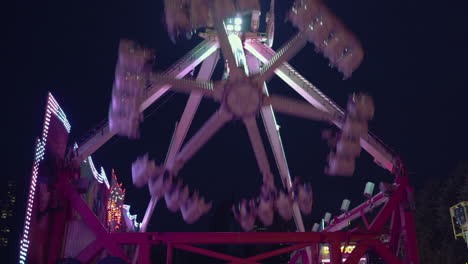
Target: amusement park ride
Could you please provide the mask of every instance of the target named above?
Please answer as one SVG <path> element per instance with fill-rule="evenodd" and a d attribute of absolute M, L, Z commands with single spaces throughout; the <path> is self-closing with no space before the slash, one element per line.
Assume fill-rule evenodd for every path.
<path fill-rule="evenodd" d="M 235 263 L 255 263 L 273 256 L 294 251 L 290 263 L 296 263 L 300 257 L 303 263 L 358 263 L 369 249 L 388 263 L 419 263 L 413 217 L 414 205 L 406 171 L 401 161 L 368 132 L 367 122 L 374 117 L 373 100 L 367 95 L 355 94 L 350 97 L 345 111 L 298 73 L 287 61 L 309 42 L 313 43 L 315 50 L 327 57 L 331 65 L 348 79 L 363 59 L 363 50 L 359 41 L 320 0 L 296 0 L 288 15 L 289 20 L 299 32 L 277 52 L 271 50 L 274 34 L 274 0 L 267 15 L 266 33 L 259 33 L 260 5 L 258 1 L 246 0 L 165 0 L 166 25 L 170 36 L 174 41 L 180 34 L 192 34 L 196 29 L 204 39 L 201 43 L 164 73 L 153 73 L 147 63 L 153 59 L 153 53 L 128 40 L 121 40 L 108 122 L 82 144 L 66 148 L 70 129 L 66 116 L 53 97 L 49 95 L 43 133 L 37 144 L 24 230 L 20 247 L 20 263 L 95 263 L 102 253 L 115 257 L 114 261 L 101 263 L 150 263 L 151 245 L 167 245 L 167 264 L 172 262 L 173 249 L 180 249 Z M 190 95 L 163 164 L 157 164 L 146 156 L 138 157 L 131 167 L 134 186 L 141 187 L 147 185 L 152 197 L 138 232 L 115 232 L 105 227 L 98 216 L 85 202 L 84 195 L 89 185 L 78 168 L 86 163 L 97 181 L 105 183 L 109 190 L 109 182 L 104 172 L 99 173 L 92 164 L 91 155 L 115 134 L 134 139 L 139 137 L 139 124 L 143 121 L 142 112 L 170 89 Z M 223 125 L 232 120 L 241 120 L 246 128 L 263 181 L 258 197 L 233 206 L 233 214 L 246 233 L 158 233 L 146 232 L 146 228 L 157 201 L 164 198 L 169 210 L 179 212 L 187 223 L 195 222 L 211 209 L 211 202 L 206 201 L 201 194 L 184 184 L 178 175 L 183 166 Z M 312 232 L 305 229 L 301 213 L 308 214 L 312 211 L 312 189 L 310 184 L 291 179 L 274 111 L 313 120 L 330 123 L 341 129 L 339 133 L 324 134 L 331 148 L 325 173 L 334 176 L 352 176 L 362 147 L 373 157 L 376 163 L 394 174 L 394 183 L 380 183 L 380 193 L 374 196 L 367 190 L 368 201 L 349 211 L 349 201 L 345 200 L 342 207 L 343 214 L 332 219 L 330 215 L 326 217 L 327 226 L 314 225 Z M 193 245 L 224 244 L 281 244 L 290 246 L 246 258 L 236 257 Z M 202 98 L 208 98 L 219 103 L 219 108 L 198 131 L 184 144 L 187 132 Z M 275 211 L 285 220 L 294 219 L 298 232 L 250 232 L 257 218 L 265 226 L 271 225 Z M 306 102 L 269 94 L 266 84 L 276 74 L 304 98 Z M 280 191 L 276 186 L 257 122 L 257 116 L 261 116 L 283 185 Z M 225 62 L 225 79 L 209 81 L 220 56 L 220 49 Z M 70 244 L 71 225 L 80 227 L 89 231 L 88 239 L 81 238 Z M 60 202 L 43 218 L 44 200 Z M 365 227 L 343 231 L 352 220 L 362 221 Z M 201 63 L 196 80 L 183 78 Z M 381 206 L 380 210 L 375 218 L 369 223 L 365 214 Z M 111 196 L 120 193 L 112 208 L 117 208 L 124 192 L 112 188 Z M 319 258 L 323 248 L 328 249 L 329 259 Z M 133 250 L 123 250 L 122 245 L 137 245 Z M 251 21 L 250 25 L 242 25 L 246 16 Z M 122 212 L 128 212 L 128 207 L 122 208 Z"/>

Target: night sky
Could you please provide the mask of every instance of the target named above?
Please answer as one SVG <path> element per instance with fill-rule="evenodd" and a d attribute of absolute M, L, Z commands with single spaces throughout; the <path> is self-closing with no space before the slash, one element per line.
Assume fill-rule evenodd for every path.
<path fill-rule="evenodd" d="M 313 44 L 309 44 L 299 53 L 290 62 L 300 73 L 341 106 L 345 106 L 347 95 L 357 90 L 369 93 L 375 98 L 376 116 L 370 124 L 370 130 L 401 156 L 409 170 L 412 184 L 419 189 L 429 177 L 446 177 L 449 171 L 457 162 L 468 159 L 467 90 L 467 8 L 458 3 L 443 4 L 424 1 L 341 1 L 325 1 L 363 43 L 365 54 L 364 62 L 349 80 L 344 81 L 338 72 L 328 67 L 328 61 L 314 52 Z M 14 89 L 7 87 L 7 129 L 10 134 L 7 141 L 7 173 L 2 177 L 17 180 L 19 200 L 18 223 L 22 223 L 22 218 L 33 157 L 33 141 L 41 132 L 47 92 L 51 91 L 65 112 L 72 126 L 71 138 L 77 141 L 99 122 L 106 118 L 111 95 L 119 38 L 133 39 L 155 50 L 156 58 L 154 71 L 163 71 L 202 40 L 197 36 L 191 40 L 179 39 L 175 45 L 168 38 L 163 21 L 163 1 L 119 1 L 22 1 L 17 4 L 15 32 L 16 41 Z M 354 206 L 363 201 L 362 192 L 366 181 L 392 180 L 387 172 L 375 164 L 367 153 L 361 155 L 355 174 L 352 178 L 329 177 L 323 174 L 328 148 L 319 135 L 326 125 L 293 117 L 277 114 L 291 175 L 312 182 L 315 194 L 314 212 L 304 219 L 308 228 L 326 212 L 338 213 L 342 199 L 349 198 Z M 232 122 L 226 126 L 185 166 L 180 175 L 191 187 L 196 188 L 218 207 L 257 194 L 261 179 L 246 131 L 241 122 Z M 115 137 L 93 155 L 96 165 L 105 167 L 108 176 L 112 167 L 127 189 L 127 203 L 132 205 L 132 213 L 138 213 L 140 222 L 149 199 L 147 189 L 138 190 L 131 186 L 130 164 L 137 156 L 147 152 L 159 163 L 163 163 L 175 124 L 179 119 L 188 96 L 169 92 L 145 112 L 145 121 L 142 126 L 142 140 L 136 141 Z M 163 201 L 158 204 L 149 230 L 162 231 L 213 231 L 213 212 L 192 226 L 184 224 L 181 215 L 169 213 Z M 276 50 L 297 31 L 290 24 L 282 21 L 293 1 L 276 1 Z M 218 106 L 203 100 L 187 137 L 192 135 Z M 269 84 L 270 92 L 300 98 L 297 94 L 276 76 Z M 278 176 L 271 151 L 268 146 L 271 170 Z M 264 16 L 270 1 L 262 1 Z M 222 72 L 217 70 L 213 79 L 219 79 Z"/>

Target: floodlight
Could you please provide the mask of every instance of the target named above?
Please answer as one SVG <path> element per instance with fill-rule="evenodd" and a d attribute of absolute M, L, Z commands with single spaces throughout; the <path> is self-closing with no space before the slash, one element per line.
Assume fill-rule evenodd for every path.
<path fill-rule="evenodd" d="M 344 212 L 344 213 L 348 211 L 350 204 L 350 200 L 346 199 L 344 199 L 341 206 L 341 211 Z"/>
<path fill-rule="evenodd" d="M 371 182 L 367 182 L 365 188 L 364 192 L 364 196 L 368 198 L 372 197 L 375 185 L 375 184 Z"/>
<path fill-rule="evenodd" d="M 229 31 L 233 31 L 234 30 L 234 26 L 230 24 L 227 25 L 227 30 Z"/>
<path fill-rule="evenodd" d="M 239 32 L 240 30 L 241 32 L 241 26 L 239 25 L 235 25 L 234 29 L 235 27 L 235 31 Z"/>
<path fill-rule="evenodd" d="M 242 23 L 242 19 L 238 17 L 237 16 L 234 20 L 234 24 L 237 25 L 241 25 Z"/>

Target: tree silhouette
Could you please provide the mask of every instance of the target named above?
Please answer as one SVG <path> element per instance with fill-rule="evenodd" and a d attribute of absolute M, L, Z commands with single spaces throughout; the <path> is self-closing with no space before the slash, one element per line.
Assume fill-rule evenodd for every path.
<path fill-rule="evenodd" d="M 468 162 L 460 162 L 453 171 L 452 173 L 448 173 L 446 177 L 428 180 L 423 188 L 416 193 L 416 202 L 417 208 L 415 218 L 420 258 L 420 262 L 426 264 L 445 264 L 449 263 L 458 264 L 465 264 L 468 260 L 468 250 L 464 241 L 459 239 L 455 240 L 452 229 L 449 208 L 459 202 L 468 200 Z"/>

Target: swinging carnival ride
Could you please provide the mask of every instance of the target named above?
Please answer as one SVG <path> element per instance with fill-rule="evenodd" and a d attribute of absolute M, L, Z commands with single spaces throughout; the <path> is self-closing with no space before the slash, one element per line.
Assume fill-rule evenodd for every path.
<path fill-rule="evenodd" d="M 20 244 L 20 263 L 140 263 L 150 263 L 151 246 L 164 244 L 167 248 L 166 263 L 171 263 L 174 249 L 184 250 L 234 263 L 255 263 L 279 254 L 292 253 L 289 263 L 366 263 L 364 255 L 371 250 L 388 264 L 419 264 L 413 216 L 414 205 L 406 171 L 401 161 L 368 132 L 368 123 L 374 116 L 373 100 L 366 94 L 354 94 L 349 98 L 345 111 L 297 72 L 288 61 L 309 42 L 313 43 L 315 50 L 327 58 L 331 66 L 348 78 L 363 60 L 364 53 L 360 42 L 320 0 L 296 0 L 286 16 L 299 32 L 276 52 L 271 49 L 274 36 L 274 0 L 266 17 L 266 33 L 259 33 L 260 1 L 242 0 L 165 0 L 165 12 L 167 29 L 172 41 L 182 34 L 190 34 L 196 30 L 205 39 L 164 73 L 152 72 L 147 65 L 153 58 L 153 53 L 128 40 L 121 40 L 108 121 L 84 142 L 66 149 L 70 125 L 56 100 L 49 94 L 43 133 L 38 140 L 24 228 Z M 235 218 L 246 233 L 167 233 L 145 232 L 157 200 L 164 198 L 169 211 L 180 212 L 185 222 L 192 223 L 211 210 L 212 203 L 185 184 L 178 175 L 184 166 L 224 125 L 233 120 L 241 120 L 246 128 L 263 181 L 257 198 L 244 200 L 231 207 Z M 394 174 L 394 183 L 379 183 L 380 193 L 373 195 L 373 183 L 366 186 L 367 201 L 349 210 L 349 200 L 344 200 L 341 215 L 331 218 L 330 214 L 325 215 L 326 226 L 315 224 L 311 230 L 305 230 L 302 215 L 312 212 L 312 185 L 291 178 L 274 112 L 332 124 L 339 128 L 338 133 L 323 133 L 330 146 L 326 174 L 336 176 L 352 176 L 355 170 L 355 162 L 363 148 L 372 156 L 377 164 Z M 152 197 L 141 224 L 128 213 L 129 207 L 122 204 L 124 192 L 113 176 L 111 185 L 102 169 L 99 174 L 90 156 L 114 135 L 135 139 L 139 137 L 139 124 L 143 121 L 142 113 L 169 90 L 190 94 L 182 116 L 176 127 L 164 164 L 157 164 L 146 155 L 138 158 L 132 165 L 132 179 L 136 187 L 147 186 Z M 233 256 L 197 246 L 212 244 L 284 244 L 288 246 L 245 258 Z M 89 181 L 84 175 L 82 166 L 87 166 L 93 176 L 91 180 L 101 183 L 107 196 L 107 214 L 102 215 L 86 203 Z M 207 98 L 219 103 L 219 108 L 184 145 L 185 137 L 202 98 Z M 293 219 L 298 232 L 251 232 L 256 220 L 267 226 L 272 224 L 275 212 L 286 221 Z M 283 185 L 282 190 L 277 189 L 257 122 L 257 116 L 261 116 Z M 266 84 L 275 74 L 296 91 L 305 101 L 269 94 Z M 225 79 L 214 81 L 210 80 L 221 53 L 225 61 Z M 363 221 L 364 227 L 343 231 L 351 221 Z M 197 79 L 183 78 L 201 64 Z M 379 211 L 372 221 L 367 220 L 366 214 L 378 207 Z M 46 189 L 40 179 L 46 177 L 45 163 L 49 164 Z M 114 232 L 125 221 L 128 232 Z M 44 206 L 63 209 L 49 211 L 45 219 Z M 242 25 L 244 16 L 251 21 L 249 27 Z M 45 231 L 49 238 L 44 241 Z"/>

